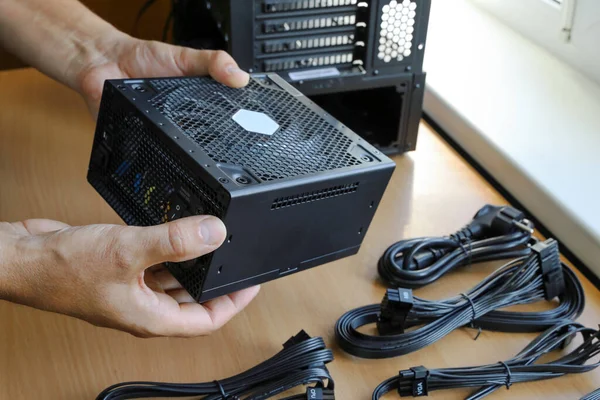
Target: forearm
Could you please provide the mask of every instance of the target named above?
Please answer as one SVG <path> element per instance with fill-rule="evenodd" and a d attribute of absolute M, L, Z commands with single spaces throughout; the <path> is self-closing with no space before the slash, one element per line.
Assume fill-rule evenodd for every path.
<path fill-rule="evenodd" d="M 105 44 L 115 42 L 115 37 L 126 36 L 94 14 L 77 0 L 0 0 L 0 44 L 25 62 L 58 81 L 76 90 L 80 90 L 79 78 L 83 69 L 88 65 L 101 63 L 107 49 Z"/>

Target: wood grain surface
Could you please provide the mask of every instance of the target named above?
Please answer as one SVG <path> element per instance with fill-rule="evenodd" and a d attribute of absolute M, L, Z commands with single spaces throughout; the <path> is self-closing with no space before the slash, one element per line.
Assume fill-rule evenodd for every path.
<path fill-rule="evenodd" d="M 336 359 L 329 368 L 336 381 L 336 398 L 344 400 L 369 399 L 375 386 L 401 369 L 419 365 L 435 368 L 485 364 L 510 358 L 537 335 L 533 334 L 505 334 L 484 331 L 477 341 L 472 340 L 477 332 L 470 329 L 458 330 L 432 346 L 406 356 L 383 360 L 365 360 L 352 357 L 339 350 L 334 342 L 333 326 L 338 317 L 351 308 L 381 301 L 385 288 L 377 282 L 376 261 L 391 243 L 402 238 L 449 234 L 464 225 L 483 204 L 506 202 L 479 175 L 424 123 L 419 135 L 417 152 L 395 157 L 398 167 L 358 255 L 266 284 L 256 300 L 241 314 L 213 336 L 190 339 L 138 339 L 124 333 L 94 327 L 81 321 L 0 301 L 0 399 L 92 399 L 109 384 L 132 380 L 191 382 L 210 381 L 234 375 L 274 355 L 285 340 L 302 329 L 314 336 L 322 336 L 335 351 Z M 0 72 L 0 220 L 12 221 L 35 217 L 58 219 L 71 224 L 123 223 L 87 183 L 85 178 L 94 125 L 78 95 L 32 70 Z M 500 390 L 491 398 L 530 399 L 576 399 L 600 385 L 600 369 L 583 375 L 564 377 L 549 381 L 514 385 L 509 391 Z M 464 268 L 417 292 L 423 298 L 443 298 L 464 291 L 493 271 L 497 263 Z M 593 328 L 598 325 L 600 311 L 600 292 L 582 277 L 587 299 L 586 309 L 580 321 Z M 469 390 L 436 391 L 429 397 L 439 399 L 461 399 Z M 385 399 L 398 398 L 393 393 Z"/>

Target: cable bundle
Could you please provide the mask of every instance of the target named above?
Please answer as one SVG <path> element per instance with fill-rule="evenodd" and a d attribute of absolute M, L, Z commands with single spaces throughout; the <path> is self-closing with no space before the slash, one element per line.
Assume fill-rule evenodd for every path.
<path fill-rule="evenodd" d="M 600 400 L 600 389 L 598 389 L 594 391 L 590 393 L 589 393 L 580 399 L 581 400 Z"/>
<path fill-rule="evenodd" d="M 312 338 L 302 331 L 285 343 L 283 350 L 270 359 L 237 376 L 218 381 L 202 383 L 127 382 L 114 385 L 106 389 L 97 396 L 96 400 L 116 400 L 141 398 L 203 396 L 201 400 L 258 400 L 269 399 L 297 386 L 314 383 L 315 386 L 308 387 L 306 393 L 289 397 L 281 400 L 313 399 L 318 400 L 334 400 L 334 382 L 325 365 L 333 360 L 333 353 L 327 349 L 322 338 L 318 337 Z"/>
<path fill-rule="evenodd" d="M 478 391 L 466 399 L 475 400 L 483 398 L 504 385 L 508 389 L 512 384 L 556 378 L 567 374 L 584 373 L 592 370 L 599 366 L 600 362 L 585 364 L 600 353 L 600 331 L 585 327 L 578 323 L 567 321 L 553 326 L 541 334 L 512 359 L 487 365 L 472 367 L 436 369 L 428 370 L 422 366 L 400 371 L 399 376 L 393 377 L 381 383 L 375 390 L 372 396 L 372 400 L 379 400 L 384 394 L 396 389 L 401 396 L 426 396 L 430 391 L 438 390 L 471 387 L 481 387 Z M 583 343 L 563 356 L 552 361 L 541 363 L 536 363 L 542 356 L 556 349 L 563 348 L 577 333 L 583 337 Z"/>
<path fill-rule="evenodd" d="M 458 328 L 466 326 L 496 331 L 511 332 L 535 332 L 542 331 L 565 320 L 576 319 L 584 309 L 584 293 L 581 285 L 575 274 L 565 265 L 560 262 L 557 241 L 551 239 L 531 245 L 531 255 L 511 261 L 493 273 L 466 293 L 441 301 L 427 300 L 412 296 L 411 289 L 388 289 L 382 303 L 358 308 L 343 315 L 336 324 L 336 338 L 340 346 L 348 353 L 365 358 L 385 358 L 408 354 L 436 342 Z M 554 299 L 557 295 L 561 303 L 552 310 L 537 312 L 497 311 L 510 306 Z M 380 336 L 363 334 L 357 331 L 359 327 L 376 322 Z"/>
<path fill-rule="evenodd" d="M 533 232 L 533 224 L 525 218 L 523 213 L 511 207 L 503 207 L 487 205 L 478 211 L 473 220 L 466 226 L 454 234 L 446 237 L 427 237 L 399 241 L 388 248 L 379 261 L 378 270 L 381 277 L 391 287 L 417 288 L 432 283 L 454 268 L 478 262 L 514 258 L 528 255 L 530 251 L 527 245 Z"/>

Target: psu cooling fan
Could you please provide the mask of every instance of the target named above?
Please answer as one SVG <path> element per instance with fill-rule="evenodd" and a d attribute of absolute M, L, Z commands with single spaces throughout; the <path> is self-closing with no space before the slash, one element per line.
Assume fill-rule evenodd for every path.
<path fill-rule="evenodd" d="M 252 75 L 249 85 L 241 89 L 227 87 L 207 77 L 113 80 L 105 84 L 87 179 L 126 222 L 133 225 L 154 225 L 197 214 L 212 214 L 222 219 L 228 230 L 228 240 L 212 254 L 182 263 L 169 263 L 168 268 L 195 299 L 202 301 L 357 253 L 394 169 L 393 162 L 317 106 L 275 74 Z"/>

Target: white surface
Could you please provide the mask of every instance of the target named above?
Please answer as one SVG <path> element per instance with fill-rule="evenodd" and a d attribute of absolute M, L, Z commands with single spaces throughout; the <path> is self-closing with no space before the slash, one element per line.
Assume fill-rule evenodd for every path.
<path fill-rule="evenodd" d="M 561 59 L 600 84 L 600 0 L 567 0 L 562 6 L 551 0 L 468 0 L 472 3 L 494 15 L 504 23 Z M 574 5 L 570 39 L 567 43 L 565 39 L 565 35 L 561 32 L 564 26 L 568 26 L 567 5 Z"/>
<path fill-rule="evenodd" d="M 425 59 L 425 69 L 428 73 L 424 110 L 437 122 L 468 152 L 539 219 L 587 265 L 600 275 L 600 203 L 600 86 L 593 81 L 464 0 L 433 1 Z"/>

